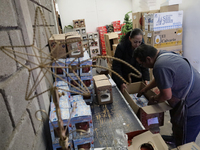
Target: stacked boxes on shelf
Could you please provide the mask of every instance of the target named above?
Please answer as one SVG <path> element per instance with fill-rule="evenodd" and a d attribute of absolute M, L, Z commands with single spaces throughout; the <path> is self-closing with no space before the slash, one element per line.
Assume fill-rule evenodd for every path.
<path fill-rule="evenodd" d="M 86 105 L 86 104 L 81 95 L 71 96 L 71 100 L 70 102 L 72 106 L 76 106 L 76 109 L 70 109 L 74 111 L 71 114 L 71 119 L 69 127 L 69 133 L 72 134 L 73 144 L 73 146 L 74 150 L 77 150 L 82 148 L 86 149 L 90 149 L 93 150 L 94 148 L 93 141 L 94 143 L 93 133 L 93 129 L 92 116 L 90 106 Z"/>
<path fill-rule="evenodd" d="M 63 81 L 58 81 L 54 82 L 54 86 L 58 87 L 58 92 L 59 92 L 63 95 L 65 95 L 69 97 L 70 99 L 71 93 L 68 91 L 70 91 L 69 87 L 66 81 L 68 81 L 67 78 L 68 77 L 62 78 L 65 80 Z"/>
<path fill-rule="evenodd" d="M 84 55 L 84 57 L 80 57 L 79 59 L 80 65 L 80 76 L 82 81 L 86 86 L 89 90 L 91 95 L 87 97 L 85 96 L 84 95 L 84 100 L 87 102 L 92 102 L 93 100 L 94 93 L 93 88 L 93 80 L 92 69 L 91 64 L 92 66 L 92 61 L 89 56 L 87 52 L 85 52 Z M 83 88 L 83 83 L 82 86 Z"/>
<path fill-rule="evenodd" d="M 51 136 L 52 141 L 52 145 L 53 149 L 57 150 L 55 149 L 62 147 L 59 144 L 59 131 L 58 118 L 57 118 L 55 106 L 53 102 L 51 102 L 50 113 L 50 119 L 49 124 Z M 60 111 L 61 113 L 61 117 L 63 121 L 63 122 L 64 127 L 65 129 L 68 124 L 68 123 L 70 116 L 70 110 L 71 106 L 69 100 L 70 99 L 66 96 L 61 96 L 59 100 Z M 68 132 L 68 130 L 66 130 L 66 134 L 64 135 L 68 135 L 69 134 L 69 144 L 70 148 L 72 145 L 72 134 L 70 134 Z"/>
<path fill-rule="evenodd" d="M 69 135 L 69 141 L 68 139 L 69 145 L 69 149 L 73 150 L 74 149 L 88 147 L 92 150 L 94 149 L 93 140 L 93 128 L 91 111 L 90 106 L 86 104 L 84 100 L 82 95 L 77 95 L 69 97 L 66 95 L 62 95 L 59 99 L 59 104 L 61 113 L 61 117 L 63 121 L 64 129 L 68 126 L 68 128 L 66 131 L 66 136 Z M 56 113 L 56 109 L 52 99 L 50 110 L 50 119 L 49 124 L 52 142 L 52 144 L 53 150 L 57 150 L 61 148 L 59 144 L 59 130 L 58 121 Z M 59 81 L 53 84 L 56 86 L 59 87 L 64 87 L 68 86 L 66 82 L 62 81 Z M 59 93 L 66 92 L 61 90 L 60 90 Z"/>
<path fill-rule="evenodd" d="M 58 80 L 62 80 L 59 78 L 63 78 L 66 77 L 66 73 L 65 68 L 62 67 L 65 67 L 65 59 L 58 59 L 58 60 L 52 63 L 52 68 L 54 75 L 54 77 Z M 58 76 L 60 77 L 57 77 Z"/>
<path fill-rule="evenodd" d="M 92 33 L 88 33 L 88 38 L 91 39 L 89 43 L 90 47 L 89 53 L 91 57 L 93 57 L 99 55 L 100 55 L 99 40 L 99 36 L 98 32 L 90 32 Z"/>
<path fill-rule="evenodd" d="M 77 89 L 72 86 L 73 85 L 76 87 L 78 87 L 78 83 L 80 86 L 80 82 L 73 72 L 74 71 L 79 77 L 79 69 L 77 69 L 79 62 L 78 57 L 77 59 L 75 58 L 67 58 L 66 61 L 66 65 L 69 66 L 70 64 L 71 68 L 67 68 L 66 72 L 67 72 L 68 77 L 67 78 L 70 84 L 71 83 L 72 85 L 69 84 L 69 88 L 71 91 L 75 91 L 79 92 Z"/>
<path fill-rule="evenodd" d="M 77 20 L 73 20 L 73 26 L 75 31 L 82 35 L 86 34 L 86 30 L 85 26 L 86 28 L 85 23 L 85 19 L 79 19 Z"/>
<path fill-rule="evenodd" d="M 86 41 L 87 37 L 87 35 L 85 21 L 84 19 L 80 19 L 78 20 L 73 20 L 73 25 L 74 29 L 77 33 L 81 35 L 83 42 L 82 40 L 82 44 L 83 50 L 89 50 L 87 49 L 88 47 L 88 41 Z"/>
<path fill-rule="evenodd" d="M 70 64 L 71 68 L 66 68 L 67 75 L 70 76 L 74 76 L 76 75 L 72 72 L 74 71 L 78 76 L 79 74 L 79 69 L 77 69 L 79 62 L 78 58 L 67 58 L 65 63 L 66 63 L 67 66 L 69 66 Z"/>
<path fill-rule="evenodd" d="M 99 34 L 100 42 L 101 49 L 102 53 L 102 55 L 106 55 L 106 47 L 105 43 L 104 34 L 108 33 L 107 32 L 106 26 L 100 26 L 102 27 L 97 27 L 97 30 Z"/>
<path fill-rule="evenodd" d="M 114 32 L 121 32 L 121 29 L 120 20 L 116 21 L 114 21 L 112 22 L 114 30 Z"/>

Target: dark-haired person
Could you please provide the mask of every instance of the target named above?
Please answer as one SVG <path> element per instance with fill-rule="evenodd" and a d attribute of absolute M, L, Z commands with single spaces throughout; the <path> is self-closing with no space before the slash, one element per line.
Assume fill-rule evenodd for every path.
<path fill-rule="evenodd" d="M 139 63 L 136 60 L 133 53 L 135 48 L 136 48 L 140 45 L 143 44 L 143 33 L 141 29 L 136 28 L 129 32 L 128 32 L 117 46 L 114 57 L 118 58 L 125 61 L 130 64 L 142 73 L 142 79 L 140 78 L 141 79 L 132 76 L 131 78 L 132 82 L 145 81 L 146 84 L 149 80 L 149 72 L 147 68 L 141 67 Z M 112 69 L 125 79 L 128 83 L 129 82 L 128 78 L 128 74 L 132 72 L 132 73 L 136 73 L 131 68 L 124 64 L 118 61 L 114 60 L 113 59 Z M 124 88 L 126 88 L 126 86 L 124 82 L 118 77 L 114 74 L 112 74 L 112 77 L 115 82 L 120 90 L 123 92 Z"/>
<path fill-rule="evenodd" d="M 138 62 L 143 66 L 149 68 L 153 68 L 153 72 L 154 78 L 149 84 L 138 93 L 140 97 L 140 95 L 150 89 L 156 86 L 160 89 L 160 94 L 150 98 L 149 104 L 160 103 L 158 102 L 168 101 L 172 108 L 170 111 L 173 135 L 175 139 L 176 146 L 195 141 L 198 134 L 200 130 L 200 91 L 199 93 L 200 85 L 200 75 L 198 71 L 190 65 L 189 61 L 181 56 L 172 52 L 164 51 L 159 51 L 155 48 L 144 44 L 139 46 L 134 52 L 134 56 Z"/>

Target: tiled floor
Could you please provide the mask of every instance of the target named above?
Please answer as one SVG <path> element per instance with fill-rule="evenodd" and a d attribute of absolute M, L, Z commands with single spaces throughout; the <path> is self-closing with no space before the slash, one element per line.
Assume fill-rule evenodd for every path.
<path fill-rule="evenodd" d="M 160 134 L 163 135 L 171 135 L 172 133 L 171 127 L 172 127 L 171 123 L 170 122 L 170 118 L 169 111 L 165 112 L 164 126 L 160 127 Z M 200 146 L 200 132 L 199 134 L 195 142 L 196 142 L 197 145 Z"/>

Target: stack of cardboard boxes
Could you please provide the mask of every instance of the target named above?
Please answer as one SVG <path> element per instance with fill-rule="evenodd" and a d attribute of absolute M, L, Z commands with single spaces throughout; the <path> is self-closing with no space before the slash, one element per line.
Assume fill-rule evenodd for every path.
<path fill-rule="evenodd" d="M 102 27 L 97 27 L 97 30 L 99 34 L 100 45 L 101 49 L 102 55 L 106 55 L 106 47 L 105 43 L 104 34 L 108 33 L 107 32 L 106 26 L 100 26 Z"/>
<path fill-rule="evenodd" d="M 83 56 L 82 38 L 81 35 L 77 34 L 77 32 L 68 32 L 70 33 L 62 34 L 55 34 L 50 37 L 49 41 L 49 45 L 52 57 L 57 59 L 61 58 L 74 57 L 79 57 Z M 68 51 L 70 53 L 67 55 Z"/>
<path fill-rule="evenodd" d="M 91 33 L 87 33 L 89 39 L 91 39 L 89 42 L 90 47 L 89 51 L 90 57 L 93 57 L 101 54 L 100 51 L 99 36 L 98 32 L 89 32 Z"/>
<path fill-rule="evenodd" d="M 72 84 L 69 84 L 69 89 L 70 91 L 81 92 L 79 85 L 84 88 L 85 88 L 84 85 L 78 80 L 80 79 L 83 82 L 90 92 L 91 96 L 85 97 L 84 98 L 85 101 L 91 103 L 93 100 L 94 93 L 93 86 L 93 82 L 92 77 L 93 79 L 91 64 L 92 66 L 92 61 L 90 58 L 88 53 L 86 52 L 84 52 L 84 56 L 79 58 L 72 58 L 60 59 L 52 64 L 53 68 L 53 74 L 57 81 L 62 80 L 62 79 L 67 81 Z M 78 75 L 79 79 L 77 78 Z M 75 87 L 71 86 L 74 85 Z M 76 74 L 73 73 L 75 72 Z"/>
<path fill-rule="evenodd" d="M 67 128 L 65 136 L 69 135 L 68 140 L 69 145 L 69 149 L 73 150 L 77 150 L 81 148 L 95 149 L 94 148 L 93 141 L 93 127 L 91 110 L 89 105 L 86 105 L 85 101 L 83 100 L 83 96 L 79 95 L 72 96 L 70 97 L 66 94 L 67 95 L 63 94 L 59 99 L 59 104 L 61 112 L 61 117 L 63 121 L 64 130 L 66 128 Z M 58 121 L 56 113 L 56 109 L 52 98 L 51 102 L 50 111 L 50 119 L 49 123 L 53 150 L 57 150 L 62 148 L 61 147 L 59 143 L 59 128 Z M 65 82 L 61 81 L 57 81 L 59 82 L 54 83 L 57 87 L 61 89 L 64 87 L 68 86 Z M 65 91 L 59 90 L 60 93 L 64 92 L 65 93 Z"/>

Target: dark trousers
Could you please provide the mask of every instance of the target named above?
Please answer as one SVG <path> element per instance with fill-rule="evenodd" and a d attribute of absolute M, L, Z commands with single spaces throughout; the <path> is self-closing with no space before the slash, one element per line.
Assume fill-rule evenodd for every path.
<path fill-rule="evenodd" d="M 187 129 L 186 134 L 186 143 L 193 142 L 195 142 L 196 138 L 198 135 L 200 131 L 200 116 L 193 116 L 189 117 L 188 115 L 187 120 L 187 124 L 186 131 Z"/>

